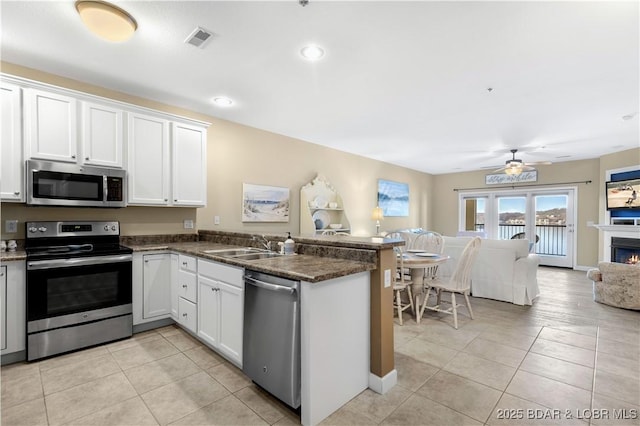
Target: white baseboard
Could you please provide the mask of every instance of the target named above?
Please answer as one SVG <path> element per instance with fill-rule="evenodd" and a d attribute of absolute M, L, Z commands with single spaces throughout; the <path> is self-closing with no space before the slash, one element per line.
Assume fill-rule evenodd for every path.
<path fill-rule="evenodd" d="M 369 373 L 369 388 L 375 392 L 380 394 L 384 394 L 397 384 L 397 370 L 393 369 L 393 370 L 383 377 L 379 377 L 373 374 L 374 373 Z"/>
<path fill-rule="evenodd" d="M 585 272 L 591 269 L 597 268 L 597 266 L 587 266 L 577 265 L 572 269 L 580 271 L 585 271 Z"/>

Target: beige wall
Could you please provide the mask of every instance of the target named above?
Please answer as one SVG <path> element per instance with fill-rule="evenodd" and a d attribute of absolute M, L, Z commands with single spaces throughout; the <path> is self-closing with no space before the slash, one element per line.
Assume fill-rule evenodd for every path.
<path fill-rule="evenodd" d="M 577 197 L 578 205 L 576 229 L 577 235 L 577 266 L 591 266 L 597 264 L 598 256 L 598 233 L 596 229 L 586 225 L 588 221 L 598 222 L 599 213 L 600 176 L 598 159 L 586 160 L 559 163 L 545 166 L 538 166 L 538 184 L 557 184 L 561 186 L 577 187 Z M 437 175 L 433 177 L 433 203 L 438 206 L 433 211 L 432 222 L 435 230 L 447 235 L 455 235 L 458 230 L 458 205 L 459 193 L 453 189 L 466 189 L 491 190 L 493 186 L 484 184 L 485 176 L 489 171 L 476 171 L 474 172 Z M 593 181 L 589 184 L 576 184 L 560 185 L 567 182 L 588 181 Z"/>
<path fill-rule="evenodd" d="M 212 123 L 208 130 L 208 204 L 206 208 L 172 208 L 130 207 L 122 209 L 27 208 L 24 204 L 2 203 L 2 220 L 16 219 L 20 221 L 18 234 L 5 234 L 2 226 L 2 238 L 24 238 L 24 221 L 39 220 L 81 219 L 108 219 L 121 221 L 123 235 L 136 235 L 162 233 L 187 233 L 195 231 L 183 229 L 182 221 L 186 219 L 196 220 L 196 228 L 253 232 L 284 233 L 288 231 L 295 235 L 299 232 L 299 189 L 320 173 L 324 174 L 342 196 L 347 216 L 355 234 L 368 235 L 375 233 L 375 224 L 369 217 L 376 204 L 377 180 L 381 178 L 410 183 L 410 216 L 406 218 L 386 218 L 382 223 L 382 230 L 410 227 L 430 227 L 430 195 L 432 175 L 422 173 L 249 127 L 218 119 L 214 117 L 140 98 L 8 63 L 0 63 L 2 72 L 46 83 Z M 291 210 L 289 223 L 241 223 L 242 182 L 287 187 L 291 189 Z M 214 225 L 215 215 L 220 217 L 221 225 Z"/>

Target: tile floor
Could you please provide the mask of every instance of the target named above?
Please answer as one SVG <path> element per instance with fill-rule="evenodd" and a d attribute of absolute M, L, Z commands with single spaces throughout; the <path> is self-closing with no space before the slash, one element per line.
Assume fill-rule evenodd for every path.
<path fill-rule="evenodd" d="M 404 326 L 395 325 L 396 366 L 399 384 L 384 396 L 366 390 L 324 421 L 325 425 L 386 424 L 400 425 L 589 424 L 640 425 L 640 314 L 593 303 L 590 283 L 583 272 L 540 267 L 539 280 L 542 295 L 532 308 L 484 299 L 471 299 L 476 317 L 473 321 L 460 317 L 460 330 L 453 330 L 451 316 L 431 312 L 425 313 L 425 319 L 418 325 L 407 310 Z M 1 425 L 160 425 L 299 424 L 299 417 L 251 383 L 240 371 L 176 327 L 171 326 L 135 335 L 132 339 L 30 364 L 16 364 L 1 368 Z"/>

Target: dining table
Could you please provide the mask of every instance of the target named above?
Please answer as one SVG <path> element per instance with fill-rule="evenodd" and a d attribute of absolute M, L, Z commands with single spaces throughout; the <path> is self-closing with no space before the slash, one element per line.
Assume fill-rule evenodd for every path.
<path fill-rule="evenodd" d="M 409 269 L 412 283 L 412 290 L 415 300 L 416 319 L 418 315 L 420 304 L 420 299 L 423 294 L 423 284 L 425 277 L 425 270 L 441 264 L 449 260 L 449 256 L 445 255 L 416 250 L 409 250 L 402 253 L 404 269 L 405 268 Z"/>

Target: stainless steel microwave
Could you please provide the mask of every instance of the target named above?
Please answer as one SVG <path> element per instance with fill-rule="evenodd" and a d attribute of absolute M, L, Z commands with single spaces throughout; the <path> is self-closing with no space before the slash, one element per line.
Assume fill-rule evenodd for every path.
<path fill-rule="evenodd" d="M 126 206 L 126 170 L 41 161 L 27 160 L 27 204 L 36 205 L 78 207 L 103 207 L 114 208 Z"/>

